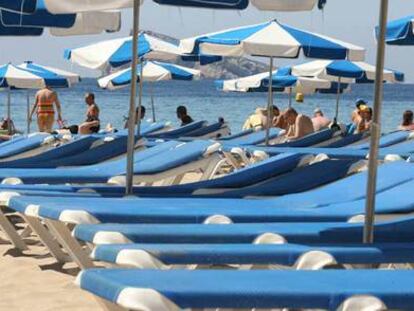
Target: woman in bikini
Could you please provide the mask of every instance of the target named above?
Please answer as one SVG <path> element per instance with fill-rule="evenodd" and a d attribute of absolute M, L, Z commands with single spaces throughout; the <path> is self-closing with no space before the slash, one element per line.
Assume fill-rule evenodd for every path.
<path fill-rule="evenodd" d="M 38 128 L 40 132 L 52 132 L 53 125 L 55 120 L 55 106 L 58 114 L 57 120 L 60 121 L 62 120 L 61 111 L 61 106 L 58 97 L 57 93 L 49 88 L 50 87 L 45 87 L 37 92 L 35 99 L 35 103 L 30 114 L 29 121 L 31 121 L 34 113 L 37 112 L 37 118 Z"/>
<path fill-rule="evenodd" d="M 86 116 L 86 121 L 79 126 L 79 134 L 85 134 L 98 133 L 100 129 L 100 122 L 99 115 L 100 111 L 98 106 L 95 102 L 95 95 L 92 93 L 87 93 L 85 96 L 85 102 L 88 106 Z"/>

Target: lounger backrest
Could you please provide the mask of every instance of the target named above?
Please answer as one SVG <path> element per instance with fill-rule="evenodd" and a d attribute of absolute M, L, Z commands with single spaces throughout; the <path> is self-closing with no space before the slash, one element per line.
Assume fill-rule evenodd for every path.
<path fill-rule="evenodd" d="M 161 133 L 157 134 L 148 134 L 147 137 L 150 138 L 167 138 L 171 139 L 176 138 L 187 135 L 189 133 L 196 130 L 201 128 L 204 126 L 206 126 L 207 122 L 205 121 L 196 121 L 184 126 Z"/>
<path fill-rule="evenodd" d="M 84 136 L 67 143 L 54 148 L 49 149 L 44 152 L 34 156 L 15 160 L 11 161 L 7 161 L 0 163 L 0 167 L 5 168 L 26 168 L 38 168 L 57 167 L 52 164 L 53 160 L 58 159 L 80 153 L 86 150 L 91 147 L 93 143 L 100 139 L 100 138 L 96 136 L 88 135 L 89 136 Z"/>
<path fill-rule="evenodd" d="M 3 158 L 15 155 L 23 152 L 37 147 L 41 145 L 46 138 L 52 136 L 44 133 L 37 133 L 23 139 L 12 140 L 7 144 L 2 144 L 0 151 L 0 158 Z"/>
<path fill-rule="evenodd" d="M 198 159 L 202 157 L 209 147 L 216 143 L 211 141 L 197 140 L 199 141 L 195 141 L 186 143 L 181 143 L 168 149 L 161 152 L 145 159 L 139 161 L 135 161 L 136 165 L 134 172 L 136 174 L 152 174 L 164 171 L 187 163 Z"/>
<path fill-rule="evenodd" d="M 287 195 L 277 198 L 278 204 L 285 204 L 288 206 L 296 202 L 301 205 L 305 204 L 308 206 L 321 206 L 329 204 L 333 202 L 350 201 L 364 198 L 366 194 L 366 184 L 367 172 L 360 172 L 362 173 L 355 174 L 338 181 L 316 189 L 297 194 Z M 404 162 L 393 162 L 384 164 L 378 167 L 377 191 L 380 192 L 408 181 L 413 180 L 414 176 L 414 165 Z"/>
<path fill-rule="evenodd" d="M 210 125 L 205 126 L 201 128 L 194 130 L 186 134 L 185 135 L 185 136 L 190 137 L 197 137 L 207 135 L 207 134 L 215 132 L 219 130 L 224 126 L 226 126 L 226 123 L 221 122 L 217 122 Z"/>
<path fill-rule="evenodd" d="M 400 143 L 408 139 L 409 133 L 410 132 L 404 131 L 397 131 L 395 132 L 389 133 L 381 136 L 379 146 L 382 147 L 386 147 Z M 370 141 L 365 143 L 354 146 L 353 147 L 353 148 L 362 149 L 368 149 L 370 146 Z"/>
<path fill-rule="evenodd" d="M 266 137 L 266 131 L 262 130 L 234 139 L 226 141 L 226 144 L 231 144 L 232 146 L 243 145 L 254 145 L 259 144 L 264 142 Z M 280 132 L 280 129 L 272 128 L 271 128 L 269 132 L 269 138 L 272 139 L 278 136 Z"/>
<path fill-rule="evenodd" d="M 330 160 L 326 160 L 314 164 L 301 167 L 287 174 L 277 176 L 256 184 L 253 184 L 244 188 L 212 195 L 212 197 L 233 198 L 241 198 L 249 196 L 279 196 L 291 193 L 297 193 L 309 190 L 338 180 L 346 176 L 350 168 L 355 162 L 354 160 L 338 160 L 334 161 Z"/>
<path fill-rule="evenodd" d="M 323 130 L 309 134 L 297 140 L 292 141 L 284 143 L 272 145 L 272 146 L 291 147 L 305 147 L 314 145 L 320 143 L 329 139 L 333 137 L 334 131 L 330 129 L 323 129 Z"/>

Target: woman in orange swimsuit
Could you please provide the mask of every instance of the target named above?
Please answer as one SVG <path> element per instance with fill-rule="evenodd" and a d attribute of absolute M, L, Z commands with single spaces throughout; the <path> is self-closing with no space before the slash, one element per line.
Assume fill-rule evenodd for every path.
<path fill-rule="evenodd" d="M 55 112 L 54 107 L 55 105 L 58 115 L 58 120 L 62 120 L 61 113 L 61 108 L 59 100 L 56 92 L 47 87 L 38 91 L 35 98 L 35 103 L 31 112 L 29 121 L 30 119 L 30 122 L 35 111 L 37 112 L 37 119 L 38 127 L 40 132 L 52 132 L 53 126 L 55 119 Z"/>

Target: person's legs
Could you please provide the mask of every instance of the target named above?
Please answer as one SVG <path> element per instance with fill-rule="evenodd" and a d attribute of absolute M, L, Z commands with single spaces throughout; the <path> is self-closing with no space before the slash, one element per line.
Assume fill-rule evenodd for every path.
<path fill-rule="evenodd" d="M 99 126 L 99 121 L 93 121 L 89 122 L 85 122 L 80 125 L 79 126 L 79 134 L 91 134 L 91 128 L 94 127 Z"/>
<path fill-rule="evenodd" d="M 54 116 L 53 114 L 49 114 L 48 116 L 47 114 L 46 122 L 47 132 L 52 132 L 53 128 L 54 120 L 55 122 Z"/>
<path fill-rule="evenodd" d="M 54 121 L 54 115 L 52 114 L 38 114 L 38 116 L 37 120 L 38 124 L 39 132 L 49 132 L 49 134 L 52 130 Z"/>

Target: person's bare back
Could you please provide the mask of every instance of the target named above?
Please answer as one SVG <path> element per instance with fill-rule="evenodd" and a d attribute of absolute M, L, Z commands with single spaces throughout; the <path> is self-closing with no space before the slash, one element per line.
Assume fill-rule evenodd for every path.
<path fill-rule="evenodd" d="M 45 88 L 46 89 L 42 89 L 37 92 L 36 97 L 37 101 L 42 102 L 48 102 L 55 103 L 57 96 L 55 91 Z"/>

